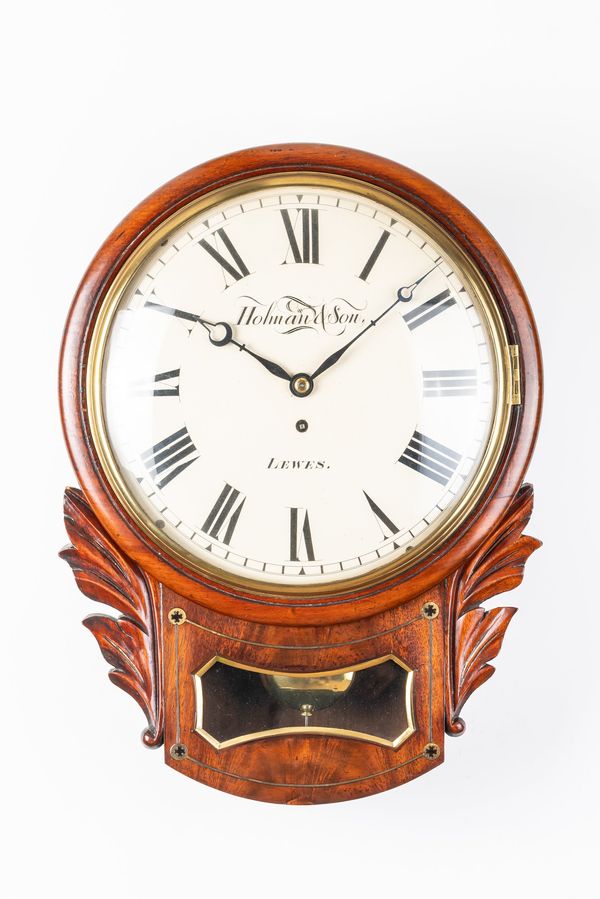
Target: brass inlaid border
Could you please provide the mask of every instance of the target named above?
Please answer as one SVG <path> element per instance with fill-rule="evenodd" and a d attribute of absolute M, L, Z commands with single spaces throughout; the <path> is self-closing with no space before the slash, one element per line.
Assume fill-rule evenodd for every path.
<path fill-rule="evenodd" d="M 179 659 L 179 626 L 175 626 L 174 631 L 174 645 L 175 667 L 175 691 L 176 713 L 176 743 L 181 743 L 180 706 L 180 682 Z"/>
<path fill-rule="evenodd" d="M 429 651 L 428 668 L 428 694 L 429 708 L 428 712 L 429 724 L 429 741 L 431 742 L 433 738 L 433 619 L 428 619 L 428 627 L 429 631 L 428 636 L 428 647 Z"/>
<path fill-rule="evenodd" d="M 203 625 L 187 618 L 184 624 L 193 626 L 215 636 L 221 637 L 232 642 L 236 642 L 241 644 L 271 649 L 307 651 L 316 651 L 344 646 L 348 646 L 368 641 L 394 633 L 422 619 L 422 615 L 418 615 L 401 624 L 375 634 L 361 637 L 350 640 L 333 643 L 307 645 L 299 644 L 272 644 L 254 641 L 226 634 Z"/>
<path fill-rule="evenodd" d="M 208 764 L 188 755 L 187 760 L 201 767 L 223 776 L 242 781 L 270 787 L 291 789 L 298 788 L 314 789 L 331 788 L 359 783 L 390 774 L 417 761 L 422 758 L 430 761 L 424 751 L 394 766 L 360 777 L 337 781 L 322 783 L 290 783 L 273 782 L 241 775 L 223 770 Z"/>
<path fill-rule="evenodd" d="M 163 222 L 143 241 L 118 272 L 104 299 L 91 337 L 86 378 L 86 388 L 91 436 L 102 467 L 119 500 L 139 528 L 170 556 L 221 585 L 250 591 L 261 596 L 326 596 L 341 595 L 382 582 L 408 569 L 435 549 L 466 520 L 492 477 L 503 449 L 510 419 L 512 388 L 512 378 L 506 332 L 492 292 L 475 264 L 441 226 L 407 201 L 383 189 L 347 176 L 302 171 L 252 177 L 209 193 L 187 205 Z M 361 575 L 307 585 L 265 582 L 229 572 L 208 563 L 177 545 L 142 512 L 127 486 L 113 453 L 108 437 L 102 399 L 102 378 L 104 354 L 112 322 L 122 296 L 144 258 L 154 250 L 165 236 L 192 217 L 228 200 L 251 191 L 294 184 L 351 191 L 383 205 L 408 219 L 447 255 L 465 285 L 478 302 L 478 308 L 489 338 L 497 389 L 493 423 L 477 472 L 460 501 L 450 507 L 448 514 L 442 514 L 429 537 L 409 552 L 387 564 Z"/>
<path fill-rule="evenodd" d="M 424 748 L 422 752 L 395 766 L 357 778 L 326 783 L 282 783 L 266 781 L 256 778 L 251 778 L 221 769 L 197 759 L 188 753 L 185 758 L 198 766 L 230 778 L 260 785 L 282 788 L 321 788 L 341 786 L 364 781 L 387 775 L 417 761 L 422 758 L 430 761 L 434 761 L 426 753 Z M 429 743 L 433 742 L 433 632 L 434 622 L 420 615 L 391 630 L 398 630 L 419 620 L 427 621 L 429 634 L 428 647 L 429 647 L 427 664 L 428 670 L 428 707 L 427 714 L 429 726 Z M 175 703 L 176 733 L 180 736 L 181 730 L 180 701 Z M 179 682 L 179 660 L 178 643 L 176 641 L 174 655 L 176 684 Z M 191 624 L 218 635 L 218 633 L 195 623 L 186 618 L 183 625 Z M 411 707 L 411 716 L 414 723 L 412 682 L 410 693 Z M 307 732 L 308 728 L 300 728 L 300 735 Z M 249 641 L 244 641 L 237 638 L 226 638 L 244 643 Z M 308 647 L 290 647 L 290 649 L 304 649 Z M 175 632 L 179 630 L 180 625 L 174 625 Z M 325 731 L 331 733 L 332 729 L 325 729 Z M 178 640 L 176 632 L 174 639 Z M 351 665 L 348 670 L 353 670 Z"/>

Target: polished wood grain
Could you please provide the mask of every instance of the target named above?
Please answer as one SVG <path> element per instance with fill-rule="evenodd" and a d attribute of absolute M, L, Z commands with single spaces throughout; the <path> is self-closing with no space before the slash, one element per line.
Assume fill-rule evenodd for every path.
<path fill-rule="evenodd" d="M 334 627 L 293 628 L 252 623 L 243 626 L 166 591 L 165 604 L 180 601 L 189 618 L 182 626 L 165 625 L 165 690 L 167 700 L 165 758 L 170 766 L 203 783 L 246 797 L 281 803 L 314 804 L 356 798 L 393 787 L 428 771 L 443 761 L 444 730 L 443 623 L 439 616 L 431 621 L 422 615 L 422 607 L 429 601 L 440 602 L 439 590 L 433 590 L 396 609 L 389 610 L 366 622 L 354 621 Z M 196 706 L 192 674 L 217 654 L 233 661 L 277 671 L 319 671 L 349 667 L 392 652 L 414 671 L 413 710 L 416 730 L 397 750 L 340 736 L 308 735 L 279 736 L 217 750 L 196 732 Z M 171 755 L 172 745 L 185 744 L 188 756 L 180 759 Z M 424 750 L 433 742 L 440 749 L 439 755 L 429 759 Z M 179 690 L 174 688 L 179 669 Z M 176 666 L 175 638 L 178 642 Z"/>
<path fill-rule="evenodd" d="M 481 609 L 482 602 L 521 583 L 525 561 L 540 542 L 522 533 L 531 513 L 534 492 L 521 484 L 535 443 L 541 407 L 541 360 L 534 322 L 523 288 L 500 247 L 471 213 L 438 186 L 401 165 L 358 151 L 322 145 L 298 144 L 258 148 L 235 153 L 194 168 L 154 193 L 128 216 L 102 246 L 79 286 L 66 326 L 61 359 L 61 411 L 66 440 L 82 490 L 66 490 L 65 521 L 72 545 L 61 553 L 73 570 L 79 587 L 88 597 L 113 607 L 121 616 L 95 615 L 85 621 L 112 667 L 111 680 L 134 697 L 145 712 L 148 724 L 143 741 L 151 747 L 165 742 L 165 762 L 196 780 L 241 796 L 291 804 L 308 804 L 356 798 L 396 786 L 443 762 L 444 731 L 455 736 L 465 729 L 459 712 L 470 695 L 490 677 L 514 608 Z M 210 582 L 169 556 L 140 531 L 115 498 L 93 447 L 87 410 L 86 375 L 90 335 L 109 285 L 136 247 L 160 223 L 192 200 L 217 188 L 256 176 L 287 171 L 327 172 L 360 179 L 404 198 L 436 221 L 457 241 L 480 271 L 496 299 L 510 342 L 520 346 L 523 404 L 513 407 L 505 451 L 486 489 L 466 522 L 425 560 L 376 587 L 322 597 L 267 596 Z M 217 750 L 196 731 L 195 672 L 216 656 L 259 668 L 289 672 L 324 671 L 356 665 L 392 653 L 414 671 L 413 707 L 415 730 L 397 749 L 338 735 L 282 735 Z M 182 608 L 186 617 L 180 624 L 168 618 L 171 609 Z"/>

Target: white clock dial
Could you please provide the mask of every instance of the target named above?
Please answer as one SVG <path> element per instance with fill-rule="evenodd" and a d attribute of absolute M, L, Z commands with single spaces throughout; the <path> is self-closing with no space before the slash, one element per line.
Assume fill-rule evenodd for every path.
<path fill-rule="evenodd" d="M 489 322 L 481 302 L 462 272 L 458 253 L 449 256 L 415 221 L 353 189 L 302 183 L 255 188 L 188 217 L 143 252 L 115 307 L 104 346 L 102 406 L 106 437 L 124 489 L 143 524 L 195 565 L 228 578 L 273 585 L 317 585 L 376 574 L 377 570 L 414 556 L 440 530 L 473 483 L 493 431 L 501 382 Z"/>

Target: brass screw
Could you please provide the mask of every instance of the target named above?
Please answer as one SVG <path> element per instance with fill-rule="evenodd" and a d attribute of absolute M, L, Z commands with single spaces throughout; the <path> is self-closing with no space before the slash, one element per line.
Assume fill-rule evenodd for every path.
<path fill-rule="evenodd" d="M 180 625 L 184 623 L 187 617 L 185 611 L 180 608 L 174 608 L 169 611 L 168 616 L 169 621 L 174 625 Z"/>
<path fill-rule="evenodd" d="M 171 746 L 169 751 L 172 758 L 177 760 L 181 760 L 187 756 L 187 747 L 182 743 L 176 743 Z"/>
<path fill-rule="evenodd" d="M 439 613 L 439 607 L 436 603 L 432 602 L 427 602 L 422 608 L 422 616 L 428 619 L 432 620 L 438 617 Z"/>
<path fill-rule="evenodd" d="M 433 760 L 439 757 L 441 751 L 439 746 L 435 743 L 431 742 L 426 745 L 423 751 L 423 755 L 428 759 Z"/>

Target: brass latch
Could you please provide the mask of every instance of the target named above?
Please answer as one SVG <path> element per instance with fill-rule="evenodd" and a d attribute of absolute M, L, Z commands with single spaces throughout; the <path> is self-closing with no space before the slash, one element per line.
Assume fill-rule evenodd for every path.
<path fill-rule="evenodd" d="M 521 405 L 521 383 L 520 368 L 519 345 L 508 345 L 509 367 L 509 375 L 510 379 L 509 388 L 508 401 L 510 405 Z"/>

